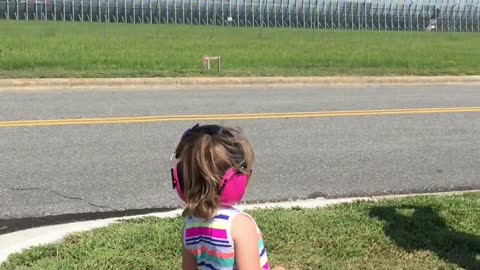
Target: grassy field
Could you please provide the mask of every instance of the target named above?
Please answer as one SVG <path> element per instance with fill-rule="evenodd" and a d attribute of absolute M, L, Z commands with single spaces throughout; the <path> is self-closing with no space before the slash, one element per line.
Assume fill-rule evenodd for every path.
<path fill-rule="evenodd" d="M 480 269 L 480 193 L 473 193 L 462 196 L 446 197 L 421 197 L 372 203 L 368 202 L 340 205 L 325 209 L 262 210 L 252 212 L 264 235 L 271 265 L 282 265 L 287 269 L 470 269 Z M 37 247 L 11 257 L 0 269 L 154 269 L 180 269 L 181 259 L 181 233 L 183 220 L 179 219 L 163 219 L 148 218 L 129 221 L 86 233 L 73 235 L 60 243 Z"/>
<path fill-rule="evenodd" d="M 328 31 L 308 29 L 284 29 L 234 28 L 169 25 L 143 25 L 35 22 L 0 21 L 0 78 L 37 77 L 123 77 L 156 76 L 311 76 L 338 75 L 465 75 L 480 74 L 480 35 L 476 33 L 455 33 L 373 32 Z M 224 60 L 222 73 L 201 74 L 201 58 L 205 55 L 221 55 Z"/>

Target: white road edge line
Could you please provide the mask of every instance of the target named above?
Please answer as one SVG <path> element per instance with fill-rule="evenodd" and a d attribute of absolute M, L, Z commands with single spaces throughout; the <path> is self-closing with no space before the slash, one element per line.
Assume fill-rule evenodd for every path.
<path fill-rule="evenodd" d="M 2 235 L 0 235 L 0 263 L 5 262 L 9 255 L 19 252 L 30 247 L 47 244 L 62 240 L 66 236 L 73 233 L 83 232 L 107 226 L 123 220 L 147 217 L 168 218 L 172 218 L 180 216 L 182 210 L 178 209 L 167 212 L 163 212 L 132 216 L 70 223 L 66 224 L 54 225 L 35 228 L 19 231 Z M 460 191 L 395 195 L 360 197 L 356 197 L 333 199 L 320 198 L 300 200 L 269 203 L 247 204 L 238 205 L 237 208 L 243 210 L 266 209 L 278 208 L 287 209 L 296 207 L 303 208 L 320 208 L 343 203 L 350 203 L 358 201 L 374 201 L 399 198 L 421 196 L 443 196 L 460 195 L 475 192 L 480 192 L 480 190 L 471 190 L 467 191 Z"/>

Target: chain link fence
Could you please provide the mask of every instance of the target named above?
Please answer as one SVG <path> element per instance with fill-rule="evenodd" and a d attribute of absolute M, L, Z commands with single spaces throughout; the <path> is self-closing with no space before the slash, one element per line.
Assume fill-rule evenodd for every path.
<path fill-rule="evenodd" d="M 373 1 L 369 0 L 351 1 L 309 0 L 149 0 L 6 0 L 0 0 L 0 19 L 13 20 L 44 20 L 90 22 L 168 24 L 186 24 L 217 25 L 235 27 L 280 27 L 359 30 L 406 31 L 476 32 L 480 32 L 480 0 L 412 1 Z"/>

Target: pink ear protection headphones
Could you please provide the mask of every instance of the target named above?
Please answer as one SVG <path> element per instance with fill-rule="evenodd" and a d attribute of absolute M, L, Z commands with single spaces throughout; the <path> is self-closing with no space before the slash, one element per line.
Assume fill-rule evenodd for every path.
<path fill-rule="evenodd" d="M 222 206 L 232 206 L 240 202 L 244 195 L 248 182 L 249 174 L 242 172 L 235 168 L 231 167 L 227 169 L 222 178 L 218 192 L 220 197 L 219 200 Z M 233 136 L 228 130 L 221 126 L 215 125 L 202 125 L 196 124 L 195 126 L 185 131 L 181 139 L 182 140 L 194 133 L 201 133 L 208 134 L 212 136 L 222 134 L 233 137 Z M 187 201 L 184 193 L 184 180 L 183 180 L 181 164 L 177 161 L 171 170 L 172 184 L 178 195 L 183 201 Z M 235 160 L 237 164 L 243 164 L 242 167 L 246 167 L 245 161 L 243 155 L 242 156 L 232 157 Z M 177 153 L 175 153 L 175 158 L 179 158 Z"/>

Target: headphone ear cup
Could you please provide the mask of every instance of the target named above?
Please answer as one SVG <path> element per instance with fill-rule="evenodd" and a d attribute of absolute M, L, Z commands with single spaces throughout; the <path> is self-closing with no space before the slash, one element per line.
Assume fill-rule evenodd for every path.
<path fill-rule="evenodd" d="M 222 183 L 220 191 L 220 203 L 224 206 L 232 206 L 239 203 L 242 200 L 245 193 L 248 182 L 249 175 L 239 172 L 234 168 L 230 168 L 225 174 L 222 180 Z"/>
<path fill-rule="evenodd" d="M 184 183 L 182 175 L 182 170 L 180 164 L 177 162 L 174 167 L 173 170 L 173 174 L 175 187 L 177 192 L 177 194 L 180 198 L 182 200 L 186 203 L 186 199 L 183 191 L 184 189 Z"/>

